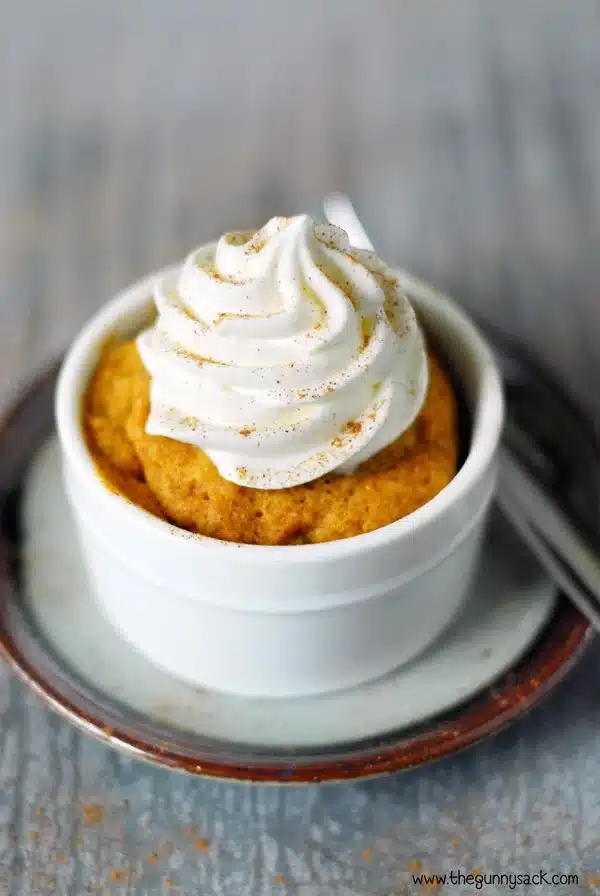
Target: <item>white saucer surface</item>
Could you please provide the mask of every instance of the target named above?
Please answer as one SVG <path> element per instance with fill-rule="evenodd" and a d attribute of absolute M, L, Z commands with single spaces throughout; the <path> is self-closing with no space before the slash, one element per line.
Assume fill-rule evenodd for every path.
<path fill-rule="evenodd" d="M 199 735 L 251 746 L 308 748 L 346 743 L 412 727 L 449 710 L 494 682 L 525 653 L 551 615 L 555 602 L 554 588 L 499 519 L 492 522 L 479 575 L 464 611 L 445 635 L 415 662 L 378 681 L 342 693 L 301 699 L 239 699 L 192 687 L 155 668 L 123 640 L 104 617 L 90 594 L 62 482 L 57 441 L 53 439 L 42 448 L 30 471 L 26 485 L 23 510 L 25 538 L 25 586 L 27 602 L 38 627 L 56 653 L 73 672 L 110 697 L 156 722 Z"/>

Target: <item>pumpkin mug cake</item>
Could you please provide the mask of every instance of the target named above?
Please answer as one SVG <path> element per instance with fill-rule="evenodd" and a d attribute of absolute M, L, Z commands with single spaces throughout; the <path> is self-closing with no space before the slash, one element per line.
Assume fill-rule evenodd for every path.
<path fill-rule="evenodd" d="M 503 403 L 499 375 L 487 345 L 464 313 L 430 286 L 389 268 L 375 254 L 351 246 L 344 231 L 303 216 L 274 218 L 254 233 L 231 233 L 193 252 L 184 263 L 145 279 L 108 302 L 77 336 L 64 361 L 57 388 L 56 411 L 65 482 L 93 592 L 114 627 L 154 664 L 194 684 L 248 696 L 300 696 L 360 685 L 419 655 L 447 626 L 466 600 L 493 494 Z M 456 382 L 469 411 L 470 431 L 459 458 Z"/>
<path fill-rule="evenodd" d="M 456 401 L 450 381 L 433 352 L 428 352 L 415 314 L 392 271 L 372 253 L 351 248 L 344 230 L 300 216 L 273 219 L 255 233 L 231 233 L 191 254 L 177 274 L 157 280 L 154 290 L 156 321 L 136 338 L 106 347 L 83 401 L 84 426 L 89 448 L 106 483 L 148 511 L 187 530 L 223 540 L 261 545 L 283 545 L 322 542 L 354 536 L 399 520 L 425 504 L 445 487 L 456 472 L 458 449 Z"/>

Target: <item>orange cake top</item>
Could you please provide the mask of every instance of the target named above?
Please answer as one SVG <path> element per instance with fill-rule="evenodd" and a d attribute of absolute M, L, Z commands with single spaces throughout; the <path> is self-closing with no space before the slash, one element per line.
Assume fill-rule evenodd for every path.
<path fill-rule="evenodd" d="M 134 340 L 106 347 L 83 400 L 83 424 L 88 446 L 105 484 L 147 511 L 188 531 L 228 541 L 267 545 L 314 543 L 341 539 L 371 531 L 410 514 L 436 496 L 455 476 L 458 454 L 457 402 L 449 379 L 433 354 L 428 354 L 429 382 L 422 408 L 413 424 L 399 437 L 348 474 L 331 473 L 300 485 L 281 489 L 260 489 L 246 487 L 223 478 L 211 460 L 199 447 L 145 431 L 150 409 L 150 380 Z"/>

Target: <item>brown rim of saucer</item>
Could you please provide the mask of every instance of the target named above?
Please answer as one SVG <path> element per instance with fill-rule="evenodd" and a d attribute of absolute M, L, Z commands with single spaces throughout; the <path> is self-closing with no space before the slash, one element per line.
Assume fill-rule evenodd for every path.
<path fill-rule="evenodd" d="M 16 523 L 20 484 L 34 453 L 51 430 L 54 386 L 57 371 L 56 367 L 33 383 L 0 426 L 0 652 L 13 670 L 54 710 L 86 733 L 144 760 L 193 774 L 229 780 L 277 784 L 331 782 L 374 777 L 411 768 L 448 756 L 475 744 L 499 731 L 534 707 L 563 680 L 582 655 L 593 635 L 589 622 L 563 597 L 548 624 L 524 659 L 479 696 L 419 728 L 351 744 L 304 751 L 257 749 L 223 742 L 207 741 L 150 722 L 85 684 L 53 655 L 28 621 L 19 597 L 20 534 Z"/>

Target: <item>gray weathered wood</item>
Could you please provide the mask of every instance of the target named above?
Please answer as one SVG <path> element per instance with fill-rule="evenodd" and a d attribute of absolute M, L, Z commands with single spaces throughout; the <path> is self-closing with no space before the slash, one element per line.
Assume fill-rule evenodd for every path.
<path fill-rule="evenodd" d="M 257 225 L 276 212 L 317 211 L 323 192 L 338 187 L 351 192 L 382 254 L 431 279 L 533 346 L 600 423 L 600 8 L 595 0 L 389 0 L 243 4 L 148 0 L 136 3 L 100 3 L 93 0 L 25 0 L 0 5 L 0 404 L 65 344 L 95 307 L 136 276 L 178 258 L 192 246 L 229 228 Z M 431 770 L 364 786 L 275 792 L 184 780 L 119 757 L 56 720 L 3 671 L 0 677 L 0 892 L 9 894 L 111 892 L 162 893 L 171 879 L 181 894 L 411 894 L 409 862 L 419 858 L 425 867 L 523 871 L 540 865 L 580 872 L 581 891 L 600 891 L 600 829 L 598 649 L 562 692 L 538 713 L 493 742 Z M 88 802 L 104 806 L 103 823 L 83 825 L 81 807 Z M 193 823 L 213 846 L 199 851 L 182 830 Z M 128 885 L 110 877 L 120 868 L 133 872 Z"/>

